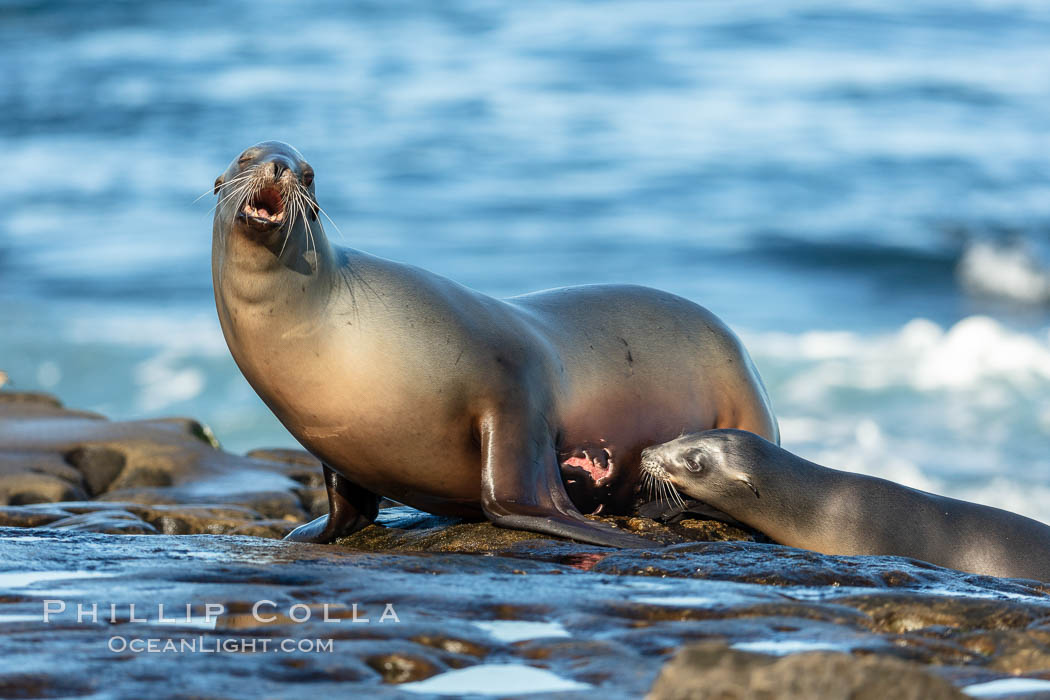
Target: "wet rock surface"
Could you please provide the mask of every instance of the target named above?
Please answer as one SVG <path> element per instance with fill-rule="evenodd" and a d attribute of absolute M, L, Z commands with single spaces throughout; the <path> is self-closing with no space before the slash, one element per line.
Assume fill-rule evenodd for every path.
<path fill-rule="evenodd" d="M 651 551 L 618 551 L 429 515 L 388 503 L 376 524 L 330 546 L 287 543 L 276 538 L 325 510 L 319 465 L 306 452 L 262 449 L 243 457 L 217 450 L 207 429 L 192 420 L 112 422 L 93 414 L 65 410 L 51 397 L 0 392 L 0 653 L 0 697 L 150 697 L 158 695 L 219 698 L 298 697 L 318 693 L 371 697 L 546 693 L 553 697 L 907 697 L 951 698 L 968 689 L 1021 677 L 1050 687 L 1050 584 L 975 576 L 895 557 L 831 557 L 770 544 L 759 535 L 713 521 L 687 520 L 667 526 L 644 518 L 608 518 L 608 522 L 654 539 Z"/>
<path fill-rule="evenodd" d="M 809 652 L 778 658 L 735 650 L 720 642 L 708 642 L 689 646 L 677 654 L 661 673 L 649 696 L 653 700 L 750 698 L 761 700 L 776 698 L 806 700 L 819 697 L 828 700 L 879 700 L 892 697 L 898 700 L 961 700 L 968 697 L 946 681 L 917 664 L 879 656 L 853 656 L 841 653 Z"/>

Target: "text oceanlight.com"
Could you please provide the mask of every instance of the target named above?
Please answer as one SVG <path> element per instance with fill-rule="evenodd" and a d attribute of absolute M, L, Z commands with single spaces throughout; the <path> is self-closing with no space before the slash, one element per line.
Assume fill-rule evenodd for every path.
<path fill-rule="evenodd" d="M 116 653 L 263 653 L 271 652 L 282 653 L 332 653 L 334 649 L 334 639 L 219 638 L 200 636 L 189 638 L 149 638 L 114 636 L 107 641 L 109 650 Z"/>

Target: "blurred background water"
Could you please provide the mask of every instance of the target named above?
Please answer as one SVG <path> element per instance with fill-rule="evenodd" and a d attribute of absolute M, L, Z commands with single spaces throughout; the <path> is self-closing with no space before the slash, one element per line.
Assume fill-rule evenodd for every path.
<path fill-rule="evenodd" d="M 297 146 L 316 168 L 318 198 L 343 232 L 327 231 L 337 242 L 428 268 L 489 294 L 506 295 L 571 284 L 619 281 L 655 286 L 687 296 L 715 311 L 743 336 L 770 389 L 786 447 L 817 461 L 1050 519 L 1050 4 L 1033 0 L 920 0 L 893 4 L 823 0 L 703 2 L 398 2 L 0 2 L 0 135 L 5 215 L 0 222 L 0 365 L 18 389 L 54 391 L 69 404 L 124 418 L 182 414 L 204 419 L 229 449 L 295 444 L 246 385 L 228 354 L 215 317 L 209 273 L 211 182 L 241 149 L 263 139 L 283 139 Z"/>

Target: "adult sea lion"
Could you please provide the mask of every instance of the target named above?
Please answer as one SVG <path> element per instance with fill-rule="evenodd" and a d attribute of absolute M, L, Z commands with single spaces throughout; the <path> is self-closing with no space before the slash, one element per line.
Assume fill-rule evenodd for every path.
<path fill-rule="evenodd" d="M 972 573 L 1050 581 L 1050 526 L 1000 509 L 919 491 L 883 479 L 826 468 L 795 455 L 753 433 L 736 430 L 714 430 L 682 437 L 642 450 L 642 469 L 653 478 L 666 481 L 680 492 L 697 499 L 762 532 L 779 543 L 828 554 L 849 555 L 899 555 Z"/>
<path fill-rule="evenodd" d="M 647 540 L 588 519 L 580 512 L 627 512 L 636 500 L 641 449 L 687 431 L 729 427 L 751 430 L 778 441 L 777 425 L 759 377 L 738 338 L 710 312 L 680 297 L 639 286 L 603 285 L 563 288 L 499 301 L 424 270 L 330 244 L 318 219 L 313 169 L 296 149 L 272 140 L 246 149 L 215 182 L 216 206 L 213 230 L 213 280 L 219 320 L 231 353 L 246 378 L 287 429 L 324 464 L 331 512 L 289 534 L 292 540 L 326 542 L 367 525 L 375 516 L 378 495 L 436 514 L 486 517 L 496 525 L 535 531 L 602 545 L 643 546 Z"/>

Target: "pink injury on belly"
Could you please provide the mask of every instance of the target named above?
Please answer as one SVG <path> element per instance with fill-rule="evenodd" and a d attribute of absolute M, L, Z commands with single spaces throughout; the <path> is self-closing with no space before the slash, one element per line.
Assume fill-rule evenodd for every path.
<path fill-rule="evenodd" d="M 608 466 L 603 466 L 595 460 L 584 457 L 572 457 L 563 461 L 564 465 L 579 467 L 584 470 L 596 481 L 608 475 L 611 471 L 612 463 L 610 459 Z"/>

